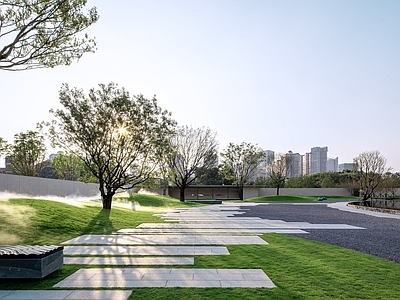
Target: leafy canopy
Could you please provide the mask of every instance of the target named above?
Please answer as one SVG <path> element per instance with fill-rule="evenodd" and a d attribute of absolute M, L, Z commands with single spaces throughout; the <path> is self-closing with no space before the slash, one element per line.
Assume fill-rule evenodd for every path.
<path fill-rule="evenodd" d="M 145 98 L 141 95 L 130 97 L 128 92 L 112 83 L 107 85 L 100 84 L 98 90 L 91 89 L 87 96 L 81 89 L 71 88 L 65 83 L 59 92 L 60 102 L 64 108 L 50 111 L 56 117 L 52 122 L 40 124 L 49 128 L 49 137 L 54 146 L 58 146 L 71 152 L 78 156 L 86 165 L 99 182 L 104 208 L 104 201 L 109 201 L 110 209 L 112 196 L 120 189 L 128 188 L 141 183 L 150 178 L 157 166 L 164 147 L 168 145 L 168 136 L 172 134 L 175 123 L 169 112 L 160 108 L 155 97 L 150 100 Z"/>
<path fill-rule="evenodd" d="M 46 156 L 46 148 L 44 142 L 44 138 L 39 132 L 33 131 L 28 130 L 27 132 L 22 132 L 14 135 L 14 143 L 6 146 L 6 155 L 10 157 L 11 164 L 13 172 L 18 175 L 31 176 L 38 176 L 45 164 Z"/>
<path fill-rule="evenodd" d="M 99 17 L 95 7 L 91 8 L 86 16 L 82 11 L 88 0 L 0 0 L 0 69 L 14 71 L 50 67 L 54 67 L 58 65 L 70 65 L 74 59 L 78 60 L 85 52 L 94 52 L 96 44 L 94 39 L 85 34 L 79 38 L 78 34 L 97 21 Z"/>

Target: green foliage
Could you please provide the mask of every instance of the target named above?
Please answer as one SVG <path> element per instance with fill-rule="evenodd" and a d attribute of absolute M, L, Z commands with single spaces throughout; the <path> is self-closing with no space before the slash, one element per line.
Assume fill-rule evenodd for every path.
<path fill-rule="evenodd" d="M 382 176 L 382 179 L 374 192 L 374 197 L 385 198 L 393 198 L 397 196 L 397 189 L 400 188 L 400 173 L 387 173 Z"/>
<path fill-rule="evenodd" d="M 85 35 L 81 36 L 77 35 L 97 21 L 99 17 L 95 7 L 91 8 L 86 16 L 82 11 L 86 4 L 87 0 L 2 0 L 0 4 L 0 69 L 14 71 L 38 68 L 53 67 L 59 65 L 70 65 L 73 60 L 78 60 L 85 52 L 94 52 L 96 44 L 94 39 Z"/>
<path fill-rule="evenodd" d="M 44 142 L 44 137 L 37 132 L 30 130 L 24 133 L 22 132 L 14 135 L 14 143 L 7 146 L 7 154 L 10 158 L 13 172 L 18 175 L 31 176 L 38 176 L 40 172 L 43 168 L 45 164 L 46 156 L 46 148 Z"/>
<path fill-rule="evenodd" d="M 128 92 L 111 82 L 109 85 L 100 84 L 98 90 L 91 89 L 87 97 L 82 90 L 69 88 L 67 84 L 63 85 L 59 94 L 61 104 L 65 108 L 49 111 L 56 117 L 52 122 L 39 124 L 42 128 L 47 126 L 49 136 L 52 143 L 77 155 L 98 180 L 104 208 L 111 209 L 112 196 L 120 189 L 128 189 L 145 181 L 152 176 L 168 143 L 168 137 L 172 134 L 175 124 L 169 112 L 160 108 L 155 98 L 147 99 L 141 95 L 130 97 Z"/>
<path fill-rule="evenodd" d="M 0 137 L 0 156 L 4 154 L 5 153 L 6 153 L 8 143 L 7 145 L 7 143 L 4 139 Z"/>
<path fill-rule="evenodd" d="M 368 151 L 359 154 L 355 159 L 354 157 L 354 163 L 357 167 L 358 181 L 363 199 L 365 201 L 373 196 L 375 191 L 383 179 L 383 177 L 386 173 L 390 172 L 391 168 L 386 168 L 386 158 L 377 151 Z"/>
<path fill-rule="evenodd" d="M 196 169 L 196 184 L 199 185 L 220 185 L 224 184 L 224 179 L 222 174 L 221 174 L 219 169 L 215 167 L 211 168 L 200 168 Z"/>
<path fill-rule="evenodd" d="M 259 186 L 266 188 L 274 188 L 276 187 L 274 182 L 273 181 L 270 177 L 257 177 L 254 183 L 254 185 Z"/>
<path fill-rule="evenodd" d="M 330 188 L 351 186 L 357 178 L 357 174 L 353 172 L 349 172 L 327 172 L 305 175 L 288 179 L 285 184 L 285 187 L 290 188 Z"/>
<path fill-rule="evenodd" d="M 240 193 L 240 199 L 243 199 L 243 188 L 246 183 L 249 183 L 250 177 L 256 169 L 265 159 L 265 154 L 263 150 L 257 145 L 242 142 L 241 144 L 230 143 L 227 147 L 221 154 L 222 162 L 220 168 L 222 173 L 226 179 L 231 180 L 234 184 L 238 186 Z"/>
<path fill-rule="evenodd" d="M 58 153 L 53 159 L 51 163 L 52 167 L 55 169 L 58 179 L 96 183 L 98 183 L 98 178 L 94 177 L 86 165 L 83 160 L 81 160 L 78 156 L 73 153 L 68 153 L 66 154 L 62 153 Z"/>

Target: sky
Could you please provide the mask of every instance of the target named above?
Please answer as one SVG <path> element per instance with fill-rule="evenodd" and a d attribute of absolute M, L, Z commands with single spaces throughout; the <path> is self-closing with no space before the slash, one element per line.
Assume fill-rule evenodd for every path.
<path fill-rule="evenodd" d="M 339 157 L 339 163 L 351 162 L 360 152 L 377 150 L 387 158 L 387 165 L 400 172 L 398 117 L 400 105 L 400 1 L 378 0 L 313 0 L 269 0 L 115 0 L 88 0 L 87 8 L 96 6 L 100 16 L 100 20 L 85 32 L 96 37 L 98 51 L 86 54 L 70 66 L 16 72 L 0 71 L 0 97 L 1 101 L 0 136 L 12 143 L 14 134 L 35 129 L 38 122 L 50 120 L 49 108 L 61 108 L 58 96 L 62 83 L 88 91 L 101 83 L 115 82 L 133 95 L 142 94 L 147 98 L 156 97 L 160 106 L 172 112 L 172 117 L 181 125 L 210 128 L 217 133 L 220 152 L 230 143 L 249 142 L 274 151 L 285 153 L 290 150 L 303 154 L 315 146 L 328 147 L 328 157 Z"/>

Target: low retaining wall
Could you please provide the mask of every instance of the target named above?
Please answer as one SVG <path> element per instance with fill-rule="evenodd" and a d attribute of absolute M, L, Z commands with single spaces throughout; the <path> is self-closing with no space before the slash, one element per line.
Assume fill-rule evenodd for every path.
<path fill-rule="evenodd" d="M 394 214 L 399 215 L 400 215 L 400 209 L 391 209 L 379 207 L 375 207 L 360 205 L 360 202 L 351 202 L 347 204 L 347 206 L 355 208 L 360 209 L 371 211 Z"/>
<path fill-rule="evenodd" d="M 72 196 L 90 197 L 99 195 L 99 185 L 97 184 L 53 179 L 34 177 L 5 174 L 0 174 L 0 192 L 6 192 L 32 196 L 58 196 L 63 197 Z"/>

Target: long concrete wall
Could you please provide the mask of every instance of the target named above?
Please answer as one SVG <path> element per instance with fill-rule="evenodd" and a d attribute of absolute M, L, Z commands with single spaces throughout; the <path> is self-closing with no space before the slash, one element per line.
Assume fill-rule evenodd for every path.
<path fill-rule="evenodd" d="M 33 177 L 23 176 L 4 174 L 0 174 L 0 192 L 7 192 L 32 196 L 61 196 L 59 197 L 75 196 L 90 197 L 99 195 L 99 185 L 97 184 L 80 182 Z"/>
<path fill-rule="evenodd" d="M 278 191 L 280 195 L 290 195 L 311 196 L 350 196 L 349 190 L 345 188 L 282 188 Z M 266 188 L 248 187 L 244 187 L 244 199 L 265 196 L 269 196 L 276 195 L 276 188 Z"/>
<path fill-rule="evenodd" d="M 345 188 L 281 188 L 279 192 L 280 195 L 290 195 L 311 196 L 350 196 L 350 191 Z M 276 188 L 260 188 L 259 191 L 260 192 L 259 196 L 265 196 L 276 195 Z"/>

